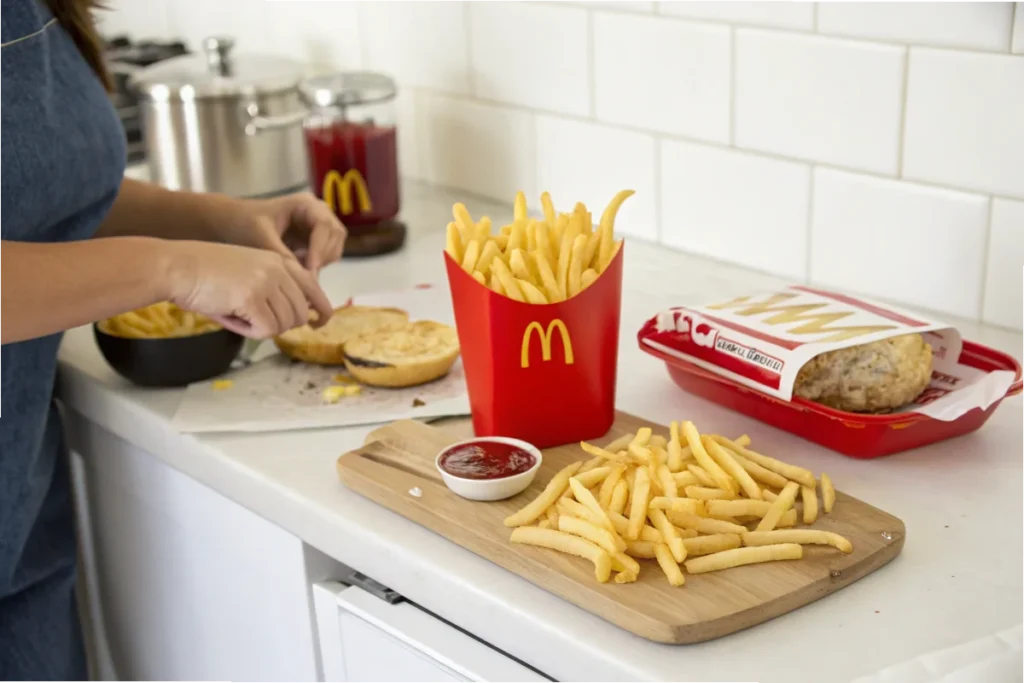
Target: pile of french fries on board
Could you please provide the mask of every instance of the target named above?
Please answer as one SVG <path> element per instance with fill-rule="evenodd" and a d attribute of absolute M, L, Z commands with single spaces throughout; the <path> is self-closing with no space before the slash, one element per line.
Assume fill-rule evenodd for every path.
<path fill-rule="evenodd" d="M 597 581 L 606 583 L 613 573 L 616 584 L 636 581 L 642 568 L 637 559 L 655 559 L 671 585 L 683 586 L 686 573 L 695 574 L 762 562 L 802 559 L 804 544 L 828 545 L 849 554 L 854 548 L 846 538 L 828 531 L 794 527 L 813 524 L 820 514 L 830 514 L 835 504 L 835 488 L 826 473 L 817 481 L 810 471 L 752 451 L 747 435 L 734 440 L 717 435 L 699 433 L 692 421 L 672 422 L 669 435 L 656 434 L 646 427 L 625 435 L 602 448 L 583 441 L 579 446 L 591 459 L 573 463 L 556 473 L 539 496 L 503 522 L 514 529 L 509 540 L 583 557 L 593 562 Z M 803 504 L 800 516 L 795 506 L 798 496 Z"/>

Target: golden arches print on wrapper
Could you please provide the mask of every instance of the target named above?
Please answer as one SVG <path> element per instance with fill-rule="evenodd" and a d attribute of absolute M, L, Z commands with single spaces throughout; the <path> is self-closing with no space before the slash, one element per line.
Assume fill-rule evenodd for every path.
<path fill-rule="evenodd" d="M 332 210 L 344 216 L 352 214 L 354 210 L 352 192 L 354 187 L 360 213 L 369 213 L 372 209 L 372 201 L 365 181 L 358 169 L 350 169 L 343 175 L 334 169 L 325 175 L 322 187 L 322 197 L 324 201 Z"/>
<path fill-rule="evenodd" d="M 565 365 L 570 365 L 574 364 L 574 357 L 571 338 L 565 323 L 560 319 L 554 319 L 548 325 L 546 329 L 537 321 L 531 322 L 526 328 L 523 334 L 521 350 L 521 368 L 529 368 L 530 345 L 535 331 L 541 342 L 542 361 L 551 361 L 551 343 L 554 330 L 558 329 L 563 344 Z"/>

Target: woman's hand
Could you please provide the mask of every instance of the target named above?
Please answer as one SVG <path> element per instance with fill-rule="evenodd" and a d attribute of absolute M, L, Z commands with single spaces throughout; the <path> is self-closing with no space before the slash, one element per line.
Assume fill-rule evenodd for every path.
<path fill-rule="evenodd" d="M 261 339 L 271 337 L 307 323 L 311 307 L 318 315 L 317 326 L 326 322 L 332 314 L 331 303 L 318 284 L 314 273 L 303 268 L 293 256 L 279 251 L 191 241 L 176 241 L 167 243 L 171 251 L 169 273 L 170 300 L 182 308 L 207 315 L 228 329 L 247 337 Z"/>
<path fill-rule="evenodd" d="M 327 205 L 310 193 L 297 193 L 271 199 L 239 201 L 232 219 L 228 220 L 221 233 L 223 239 L 234 244 L 273 251 L 287 258 L 300 258 L 308 270 L 315 274 L 324 266 L 341 258 L 347 233 L 344 226 Z"/>

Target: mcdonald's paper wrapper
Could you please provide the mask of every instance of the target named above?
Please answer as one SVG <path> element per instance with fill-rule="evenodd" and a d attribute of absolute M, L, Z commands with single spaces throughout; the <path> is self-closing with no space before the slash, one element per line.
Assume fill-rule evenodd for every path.
<path fill-rule="evenodd" d="M 265 342 L 247 367 L 238 369 L 214 380 L 193 384 L 186 389 L 172 422 L 180 432 L 260 432 L 348 426 L 387 422 L 400 419 L 430 419 L 469 414 L 469 402 L 462 362 L 457 361 L 447 376 L 436 381 L 416 387 L 392 389 L 363 386 L 358 394 L 339 398 L 336 403 L 324 402 L 323 389 L 343 383 L 347 374 L 344 367 L 326 367 L 292 361 L 278 352 L 273 343 Z M 427 319 L 453 324 L 451 302 L 443 286 L 423 285 L 414 289 L 379 293 L 355 297 L 351 302 L 361 305 L 395 307 L 408 311 L 412 320 Z"/>
<path fill-rule="evenodd" d="M 606 435 L 614 420 L 617 359 L 620 320 L 623 246 L 594 284 L 573 297 L 562 302 L 540 305 L 521 303 L 495 293 L 472 278 L 445 252 L 445 258 L 475 431 L 478 436 L 503 436 L 521 439 L 543 448 Z"/>
<path fill-rule="evenodd" d="M 963 339 L 955 328 L 893 307 L 833 292 L 801 286 L 792 287 L 704 306 L 674 308 L 661 312 L 646 322 L 639 335 L 641 343 L 768 395 L 790 402 L 797 375 L 802 366 L 818 354 L 918 332 L 933 350 L 933 372 L 931 382 L 914 404 L 900 411 L 920 413 L 941 421 L 951 421 L 975 408 L 985 409 L 1004 396 L 1016 377 L 1006 369 L 987 372 L 960 363 Z"/>

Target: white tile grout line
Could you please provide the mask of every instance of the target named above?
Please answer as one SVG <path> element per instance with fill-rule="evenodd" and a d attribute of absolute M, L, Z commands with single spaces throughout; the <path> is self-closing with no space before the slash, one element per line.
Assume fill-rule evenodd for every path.
<path fill-rule="evenodd" d="M 472 21 L 472 3 L 463 1 L 463 17 L 466 36 L 465 44 L 466 60 L 466 79 L 469 92 L 475 97 L 476 93 L 475 72 L 473 56 Z"/>
<path fill-rule="evenodd" d="M 902 77 L 900 97 L 900 116 L 898 136 L 897 159 L 897 169 L 896 174 L 899 178 L 903 178 L 903 168 L 908 101 L 909 83 L 909 66 L 911 55 L 910 48 L 905 48 L 903 56 L 902 73 Z"/>
<path fill-rule="evenodd" d="M 1014 196 L 976 189 L 952 186 L 910 177 L 901 177 L 808 158 L 790 157 L 761 150 L 704 139 L 616 123 L 610 123 L 600 119 L 594 119 L 552 110 L 538 109 L 493 99 L 467 96 L 463 93 L 456 93 L 420 86 L 419 89 L 426 93 L 457 100 L 467 101 L 535 115 L 545 115 L 581 123 L 594 124 L 616 130 L 630 132 L 663 140 L 691 143 L 771 160 L 808 165 L 900 183 L 905 183 L 927 188 L 949 191 L 977 196 L 1017 201 L 1024 201 L 1024 196 Z"/>
<path fill-rule="evenodd" d="M 812 28 L 815 33 L 819 33 L 819 2 L 814 2 L 812 8 Z"/>
<path fill-rule="evenodd" d="M 979 298 L 978 309 L 978 320 L 984 320 L 985 312 L 985 303 L 987 295 L 988 270 L 990 258 L 990 251 L 991 245 L 994 214 L 994 199 L 990 197 L 987 204 L 988 212 L 988 218 L 986 222 L 986 229 L 984 237 L 984 246 L 981 275 L 982 279 Z"/>
<path fill-rule="evenodd" d="M 805 243 L 806 250 L 805 259 L 805 268 L 804 283 L 811 284 L 812 266 L 813 235 L 814 219 L 814 198 L 816 166 L 812 164 L 809 170 L 807 232 Z"/>
<path fill-rule="evenodd" d="M 587 20 L 587 61 L 589 88 L 589 118 L 596 120 L 597 115 L 596 108 L 596 90 L 597 84 L 595 51 L 596 47 L 595 25 L 594 12 L 588 8 L 586 10 Z"/>
<path fill-rule="evenodd" d="M 663 191 L 662 182 L 662 165 L 661 161 L 662 145 L 662 141 L 656 138 L 654 141 L 654 188 L 653 192 L 654 206 L 655 232 L 657 243 L 662 244 L 663 234 L 663 223 L 662 200 Z"/>
<path fill-rule="evenodd" d="M 1013 2 L 1010 18 L 1008 50 L 1009 54 L 1015 54 L 1013 50 L 1013 46 L 1017 15 L 1021 10 L 1021 5 L 1024 3 L 1018 2 Z"/>
<path fill-rule="evenodd" d="M 729 33 L 730 46 L 729 47 L 729 56 L 730 60 L 729 71 L 729 144 L 734 146 L 736 143 L 735 137 L 736 125 L 736 99 L 737 89 L 736 85 L 737 79 L 737 39 L 735 27 L 731 27 Z"/>
<path fill-rule="evenodd" d="M 1012 55 L 1012 43 L 1009 49 L 982 49 L 952 45 L 911 42 L 830 32 L 821 32 L 818 26 L 817 7 L 816 3 L 813 27 L 808 29 L 793 27 L 785 27 L 739 21 L 723 21 L 712 19 L 667 14 L 656 12 L 642 12 L 611 7 L 589 7 L 589 11 L 638 17 L 646 17 L 684 23 L 731 27 L 739 29 L 750 29 L 788 34 L 805 37 L 813 36 L 847 42 L 900 47 L 915 47 L 990 55 Z M 557 4 L 569 6 L 581 6 L 576 2 L 557 2 Z"/>

